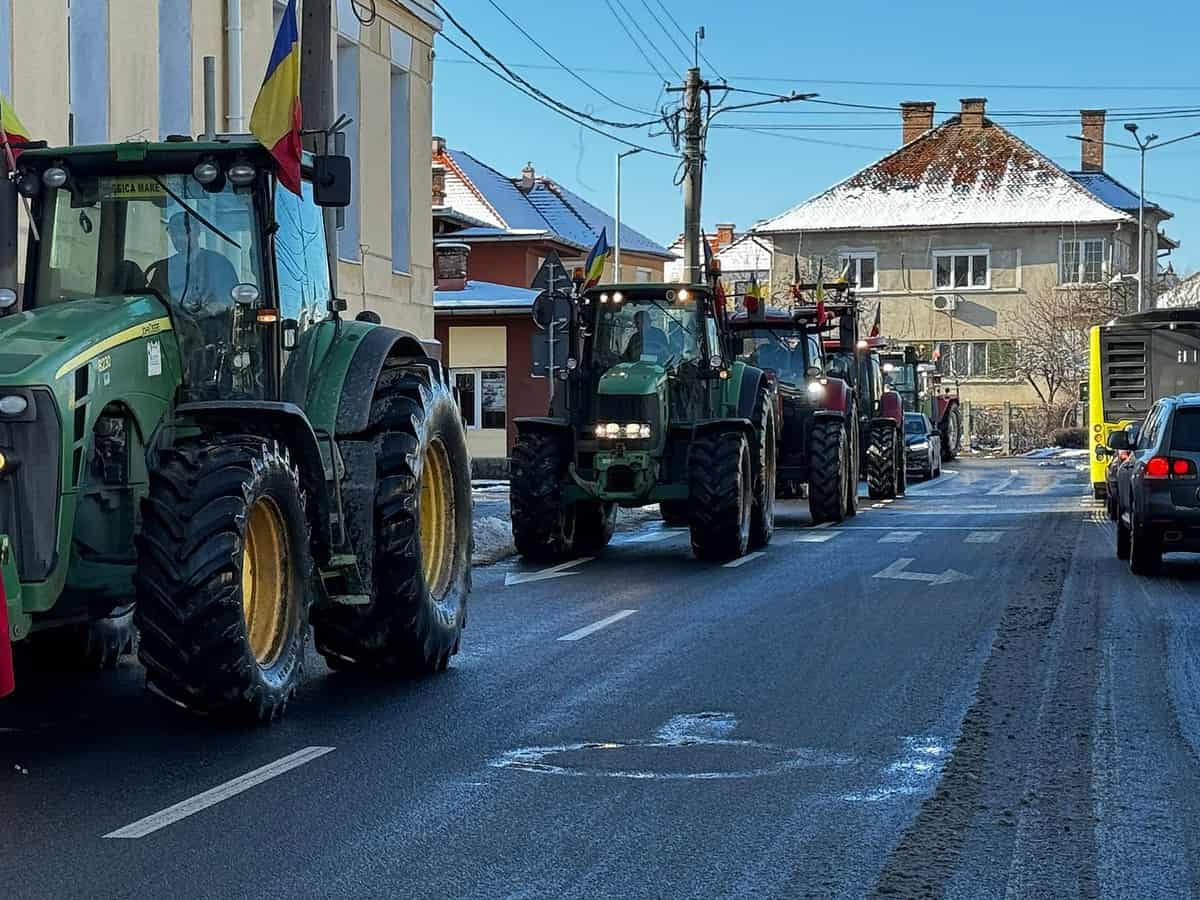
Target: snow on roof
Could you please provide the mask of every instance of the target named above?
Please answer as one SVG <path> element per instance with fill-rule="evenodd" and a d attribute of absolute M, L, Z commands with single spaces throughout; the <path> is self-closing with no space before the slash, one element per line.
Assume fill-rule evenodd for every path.
<path fill-rule="evenodd" d="M 772 262 L 772 242 L 770 238 L 747 234 L 743 234 L 717 252 L 715 258 L 720 262 L 722 271 L 730 273 L 752 271 L 759 272 L 770 271 Z M 681 281 L 683 277 L 684 263 L 681 257 L 668 262 L 664 268 L 664 277 L 667 282 Z"/>
<path fill-rule="evenodd" d="M 954 117 L 830 189 L 756 227 L 758 233 L 958 226 L 1107 223 L 1130 220 L 1129 216 L 1099 200 L 1061 168 L 1008 131 L 986 119 L 982 128 L 963 127 L 960 117 Z"/>
<path fill-rule="evenodd" d="M 1157 308 L 1200 306 L 1200 271 L 1185 279 L 1173 288 L 1160 295 L 1157 300 Z"/>
<path fill-rule="evenodd" d="M 467 280 L 465 290 L 456 291 L 434 290 L 434 310 L 469 309 L 487 309 L 502 308 L 525 309 L 530 308 L 539 291 L 489 282 Z"/>
<path fill-rule="evenodd" d="M 610 246 L 614 240 L 615 223 L 612 216 L 548 178 L 537 177 L 528 193 L 519 188 L 517 182 L 460 150 L 448 149 L 434 157 L 434 164 L 446 166 L 446 206 L 498 229 L 535 236 L 543 234 L 584 250 L 590 249 L 596 242 L 602 229 L 606 229 Z M 624 250 L 670 259 L 674 254 L 624 223 L 621 227 L 621 245 Z M 457 232 L 462 237 L 483 236 L 483 232 L 472 234 Z"/>

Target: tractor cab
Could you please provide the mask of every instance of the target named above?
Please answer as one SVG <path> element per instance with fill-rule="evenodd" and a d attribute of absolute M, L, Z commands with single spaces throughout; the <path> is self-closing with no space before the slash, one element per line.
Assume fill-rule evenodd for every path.
<path fill-rule="evenodd" d="M 959 396 L 948 387 L 942 388 L 942 374 L 933 362 L 923 360 L 917 347 L 906 345 L 887 348 L 879 352 L 885 385 L 901 395 L 906 410 L 924 413 L 937 428 L 942 438 L 942 459 L 953 460 L 961 450 L 962 430 Z"/>

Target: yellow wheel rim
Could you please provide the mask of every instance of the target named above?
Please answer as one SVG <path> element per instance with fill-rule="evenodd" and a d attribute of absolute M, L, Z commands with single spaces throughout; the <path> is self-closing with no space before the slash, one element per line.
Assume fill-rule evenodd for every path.
<path fill-rule="evenodd" d="M 255 501 L 248 512 L 243 551 L 242 580 L 242 602 L 248 642 L 259 665 L 265 668 L 270 666 L 278 656 L 283 642 L 289 593 L 286 530 L 278 507 L 272 499 L 261 497 Z"/>
<path fill-rule="evenodd" d="M 435 599 L 439 599 L 446 593 L 452 569 L 455 546 L 455 510 L 454 483 L 447 452 L 441 441 L 433 439 L 427 448 L 422 468 L 418 514 L 420 518 L 419 535 L 422 569 L 425 582 Z"/>

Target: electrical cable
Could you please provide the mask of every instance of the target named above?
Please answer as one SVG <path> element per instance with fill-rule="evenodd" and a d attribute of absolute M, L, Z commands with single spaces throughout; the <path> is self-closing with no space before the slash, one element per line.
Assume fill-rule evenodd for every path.
<path fill-rule="evenodd" d="M 649 4 L 647 0 L 641 0 L 641 2 L 652 19 L 657 23 L 668 39 L 678 52 L 683 56 L 686 65 L 690 66 L 692 62 L 692 57 L 681 46 L 659 16 L 654 11 Z"/>
<path fill-rule="evenodd" d="M 661 0 L 654 0 L 667 16 L 678 31 L 686 43 L 690 43 L 692 40 L 678 23 L 678 21 Z M 699 56 L 708 66 L 720 80 L 724 82 L 728 80 L 711 62 L 701 49 L 699 51 Z"/>
<path fill-rule="evenodd" d="M 634 16 L 630 13 L 622 0 L 614 0 L 621 9 L 634 27 L 647 43 L 658 55 L 666 66 L 668 70 L 672 70 L 672 65 L 656 42 L 648 35 Z"/>
<path fill-rule="evenodd" d="M 611 0 L 605 0 L 614 20 L 618 23 L 627 36 L 631 44 L 637 49 L 639 53 L 654 72 L 655 75 L 663 82 L 668 82 L 671 80 L 669 76 L 664 75 L 657 67 L 649 55 L 637 41 L 628 27 L 618 14 Z"/>

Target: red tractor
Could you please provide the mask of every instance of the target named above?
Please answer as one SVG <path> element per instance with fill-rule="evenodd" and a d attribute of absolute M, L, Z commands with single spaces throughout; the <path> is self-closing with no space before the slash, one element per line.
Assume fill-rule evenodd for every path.
<path fill-rule="evenodd" d="M 918 348 L 909 345 L 891 347 L 881 353 L 885 381 L 903 397 L 905 409 L 925 413 L 938 430 L 941 437 L 943 461 L 954 459 L 962 450 L 962 414 L 959 396 L 948 387 L 942 388 L 942 376 L 933 362 L 921 360 Z"/>

